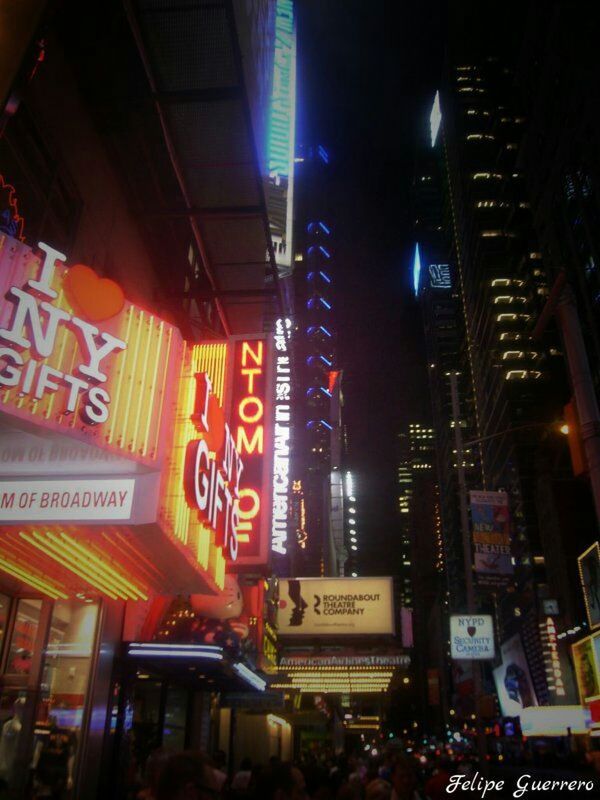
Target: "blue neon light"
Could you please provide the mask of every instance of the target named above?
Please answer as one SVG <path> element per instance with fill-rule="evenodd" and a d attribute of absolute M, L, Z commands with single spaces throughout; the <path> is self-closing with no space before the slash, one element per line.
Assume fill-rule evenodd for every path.
<path fill-rule="evenodd" d="M 320 421 L 322 425 L 323 425 L 330 430 L 333 430 L 333 427 L 328 423 L 325 420 L 321 419 Z"/>
<path fill-rule="evenodd" d="M 322 246 L 319 246 L 320 251 L 328 258 L 331 258 L 331 256 L 329 252 Z"/>
<path fill-rule="evenodd" d="M 332 335 L 325 327 L 321 325 L 319 329 L 323 331 L 327 336 L 331 337 Z"/>
<path fill-rule="evenodd" d="M 308 281 L 313 280 L 315 274 L 313 270 L 312 272 L 308 273 L 307 278 Z"/>
<path fill-rule="evenodd" d="M 318 147 L 318 153 L 320 157 L 326 164 L 329 163 L 329 157 L 327 152 L 324 147 L 323 148 L 320 144 Z"/>
<path fill-rule="evenodd" d="M 320 297 L 320 302 L 329 310 L 331 310 L 331 304 L 328 303 L 324 298 Z"/>
<path fill-rule="evenodd" d="M 320 359 L 324 361 L 327 365 L 331 367 L 332 365 L 332 361 L 331 361 L 324 356 L 323 355 L 319 355 Z"/>
<path fill-rule="evenodd" d="M 321 391 L 327 395 L 328 397 L 332 397 L 332 395 L 328 390 L 323 387 L 320 387 Z"/>
<path fill-rule="evenodd" d="M 415 296 L 417 297 L 419 292 L 420 277 L 421 269 L 421 265 L 420 252 L 418 242 L 415 246 L 415 251 L 413 263 L 413 284 Z"/>
<path fill-rule="evenodd" d="M 331 232 L 329 228 L 321 221 L 320 220 L 319 225 L 329 236 Z"/>
<path fill-rule="evenodd" d="M 331 278 L 326 274 L 322 271 L 319 272 L 319 273 L 327 283 L 331 283 Z"/>

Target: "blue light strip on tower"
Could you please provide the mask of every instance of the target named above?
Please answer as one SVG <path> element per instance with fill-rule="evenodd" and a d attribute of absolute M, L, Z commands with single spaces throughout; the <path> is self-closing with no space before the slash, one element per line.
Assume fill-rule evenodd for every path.
<path fill-rule="evenodd" d="M 327 283 L 331 283 L 331 278 L 325 273 L 323 271 L 319 271 L 319 273 Z"/>
<path fill-rule="evenodd" d="M 417 242 L 415 246 L 415 251 L 413 263 L 413 284 L 415 296 L 418 296 L 419 290 L 421 267 L 421 263 L 419 247 Z"/>
<path fill-rule="evenodd" d="M 325 420 L 321 419 L 320 421 L 322 425 L 323 425 L 330 430 L 333 430 L 333 427 L 328 423 Z"/>
<path fill-rule="evenodd" d="M 331 304 L 328 303 L 324 298 L 320 297 L 320 302 L 329 310 L 331 310 Z"/>
<path fill-rule="evenodd" d="M 324 356 L 322 355 L 318 356 L 330 367 L 332 366 L 332 361 L 331 361 Z"/>
<path fill-rule="evenodd" d="M 328 259 L 332 257 L 331 256 L 329 252 L 322 246 L 320 244 L 319 248 L 320 250 Z"/>
<path fill-rule="evenodd" d="M 331 232 L 329 228 L 321 221 L 320 220 L 319 225 L 329 236 Z"/>
<path fill-rule="evenodd" d="M 321 325 L 319 329 L 323 331 L 328 337 L 331 337 L 332 335 L 325 327 Z"/>

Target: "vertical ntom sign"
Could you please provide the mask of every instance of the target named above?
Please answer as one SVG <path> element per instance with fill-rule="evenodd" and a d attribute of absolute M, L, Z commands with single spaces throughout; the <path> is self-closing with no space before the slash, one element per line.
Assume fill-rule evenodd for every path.
<path fill-rule="evenodd" d="M 232 337 L 231 344 L 233 356 L 230 360 L 230 409 L 229 420 L 230 430 L 243 465 L 243 472 L 240 480 L 238 536 L 239 547 L 237 562 L 229 562 L 229 567 L 235 569 L 266 565 L 269 559 L 270 477 L 271 420 L 270 379 L 272 373 L 269 362 L 270 348 L 266 336 Z"/>
<path fill-rule="evenodd" d="M 480 586 L 492 588 L 507 585 L 511 580 L 514 570 L 512 555 L 508 495 L 504 492 L 470 491 L 470 500 L 475 572 Z"/>
<path fill-rule="evenodd" d="M 291 274 L 292 260 L 293 203 L 295 140 L 296 70 L 296 39 L 293 0 L 277 0 L 275 16 L 275 38 L 273 80 L 269 125 L 267 161 L 268 165 L 267 199 L 268 213 L 276 260 L 280 275 L 284 277 Z"/>
<path fill-rule="evenodd" d="M 274 398 L 273 463 L 272 507 L 271 528 L 271 549 L 274 554 L 286 555 L 288 551 L 289 491 L 291 428 L 291 368 L 289 350 L 289 338 L 291 331 L 291 319 L 277 319 L 275 326 L 274 342 L 275 364 Z"/>

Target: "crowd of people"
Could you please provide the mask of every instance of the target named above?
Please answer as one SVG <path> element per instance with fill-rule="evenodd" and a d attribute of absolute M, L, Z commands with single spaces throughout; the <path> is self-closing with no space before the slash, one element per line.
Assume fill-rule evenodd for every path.
<path fill-rule="evenodd" d="M 326 760 L 310 759 L 297 763 L 285 762 L 273 756 L 266 765 L 255 765 L 246 757 L 239 763 L 239 769 L 231 774 L 226 773 L 224 753 L 218 752 L 212 760 L 198 752 L 169 753 L 159 750 L 149 758 L 145 772 L 145 785 L 136 800 L 308 800 L 434 800 L 438 800 L 446 795 L 445 789 L 450 779 L 449 767 L 443 761 L 430 765 L 426 773 L 417 760 L 407 755 L 392 751 L 368 760 L 360 758 L 340 756 Z"/>

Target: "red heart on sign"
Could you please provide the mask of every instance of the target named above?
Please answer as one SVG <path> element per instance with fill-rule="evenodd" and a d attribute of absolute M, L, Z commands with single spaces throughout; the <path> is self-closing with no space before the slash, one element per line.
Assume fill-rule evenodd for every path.
<path fill-rule="evenodd" d="M 124 293 L 119 285 L 110 279 L 100 277 L 89 267 L 82 264 L 78 264 L 71 267 L 67 272 L 63 284 L 67 300 L 76 312 L 94 323 L 113 317 L 122 311 L 125 301 Z"/>

